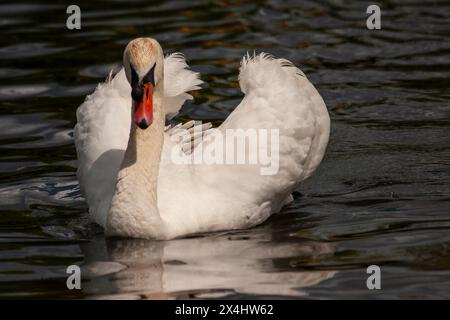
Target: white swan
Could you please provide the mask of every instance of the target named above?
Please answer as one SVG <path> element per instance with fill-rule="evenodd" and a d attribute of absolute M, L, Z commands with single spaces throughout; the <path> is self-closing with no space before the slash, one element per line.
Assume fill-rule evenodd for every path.
<path fill-rule="evenodd" d="M 330 121 L 323 99 L 301 71 L 286 60 L 273 58 L 265 54 L 243 58 L 240 69 L 239 83 L 245 97 L 218 129 L 223 133 L 228 129 L 279 129 L 279 169 L 276 175 L 260 175 L 260 165 L 246 164 L 233 165 L 181 164 L 173 162 L 173 150 L 185 148 L 185 142 L 177 142 L 169 136 L 176 130 L 165 131 L 165 119 L 177 113 L 186 99 L 192 98 L 186 91 L 199 89 L 198 74 L 188 70 L 183 55 L 174 54 L 164 58 L 162 48 L 155 39 L 139 38 L 128 43 L 123 56 L 123 68 L 115 77 L 100 85 L 77 110 L 77 123 L 74 134 L 79 163 L 78 176 L 82 191 L 86 198 L 92 218 L 104 228 L 106 236 L 113 236 L 155 239 L 170 239 L 196 233 L 252 227 L 262 222 L 292 199 L 291 192 L 316 169 L 323 157 L 329 137 Z M 198 145 L 193 152 L 204 152 Z M 254 151 L 247 149 L 248 157 Z M 184 127 L 194 126 L 191 122 Z"/>

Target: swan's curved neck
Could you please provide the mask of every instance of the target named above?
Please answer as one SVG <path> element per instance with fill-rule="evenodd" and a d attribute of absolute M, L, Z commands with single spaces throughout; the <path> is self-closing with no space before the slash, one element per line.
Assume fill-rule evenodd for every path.
<path fill-rule="evenodd" d="M 164 238 L 165 226 L 159 214 L 157 203 L 157 186 L 159 171 L 159 167 L 164 139 L 165 113 L 162 103 L 161 87 L 160 90 L 155 90 L 153 99 L 154 107 L 153 123 L 146 129 L 140 129 L 132 121 L 128 146 L 118 175 L 117 182 L 108 216 L 105 230 L 106 234 L 111 236 L 153 238 L 159 239 Z"/>

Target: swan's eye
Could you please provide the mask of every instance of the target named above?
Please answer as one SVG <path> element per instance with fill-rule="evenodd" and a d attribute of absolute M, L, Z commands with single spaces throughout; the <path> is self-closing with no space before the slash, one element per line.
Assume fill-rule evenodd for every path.
<path fill-rule="evenodd" d="M 137 73 L 133 67 L 131 63 L 130 62 L 131 78 L 131 86 L 134 87 L 138 85 L 139 83 L 139 77 Z"/>
<path fill-rule="evenodd" d="M 155 86 L 155 82 L 154 73 L 156 65 L 156 62 L 153 66 L 143 78 L 142 82 L 145 84 L 147 83 L 151 83 L 154 87 Z"/>
<path fill-rule="evenodd" d="M 139 85 L 132 87 L 131 95 L 133 100 L 136 101 L 140 101 L 142 100 L 143 92 L 143 88 Z"/>
<path fill-rule="evenodd" d="M 142 101 L 143 89 L 140 83 L 139 82 L 139 78 L 137 73 L 131 64 L 130 62 L 131 78 L 131 89 L 132 87 L 131 95 L 134 101 Z"/>
<path fill-rule="evenodd" d="M 155 83 L 154 74 L 156 63 L 153 66 L 147 73 L 143 78 L 142 81 L 139 81 L 139 77 L 136 71 L 132 65 L 130 62 L 131 78 L 131 89 L 132 87 L 131 95 L 134 101 L 141 101 L 144 91 L 143 93 L 143 88 L 144 84 L 148 84 L 149 83 L 155 86 Z M 146 92 L 147 95 L 149 95 L 149 92 Z"/>

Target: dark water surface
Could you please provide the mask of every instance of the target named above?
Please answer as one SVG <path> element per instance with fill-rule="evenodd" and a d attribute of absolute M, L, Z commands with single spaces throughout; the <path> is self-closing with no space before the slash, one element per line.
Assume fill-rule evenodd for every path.
<path fill-rule="evenodd" d="M 69 32 L 65 27 L 67 1 L 0 3 L 0 297 L 147 298 L 287 297 L 302 298 L 450 298 L 450 34 L 450 1 L 382 1 L 382 30 L 370 31 L 365 27 L 367 1 L 174 1 L 75 1 L 82 9 L 82 30 Z M 332 132 L 327 154 L 319 170 L 299 188 L 293 203 L 263 225 L 254 229 L 165 242 L 134 240 L 105 240 L 100 229 L 89 222 L 86 204 L 81 196 L 76 178 L 76 155 L 72 137 L 76 108 L 108 73 L 120 65 L 122 51 L 127 41 L 140 36 L 152 36 L 159 40 L 166 52 L 183 51 L 194 70 L 201 72 L 205 85 L 183 109 L 177 120 L 200 119 L 220 123 L 243 98 L 237 83 L 237 69 L 241 58 L 247 50 L 265 51 L 291 60 L 302 68 L 324 97 L 332 119 Z M 65 269 L 69 264 L 83 264 L 82 291 L 67 290 Z M 370 291 L 366 288 L 366 267 L 372 264 L 380 265 L 382 272 L 382 290 Z"/>

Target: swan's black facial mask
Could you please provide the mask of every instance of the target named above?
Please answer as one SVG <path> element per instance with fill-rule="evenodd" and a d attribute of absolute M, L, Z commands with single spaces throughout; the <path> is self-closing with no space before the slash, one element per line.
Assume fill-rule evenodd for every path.
<path fill-rule="evenodd" d="M 134 110 L 134 121 L 141 129 L 145 129 L 150 126 L 153 120 L 153 92 L 155 84 L 154 75 L 156 64 L 156 62 L 153 66 L 143 78 L 142 81 L 140 81 L 137 73 L 130 63 L 131 77 L 131 89 L 132 87 L 131 95 L 134 102 L 135 109 Z"/>

